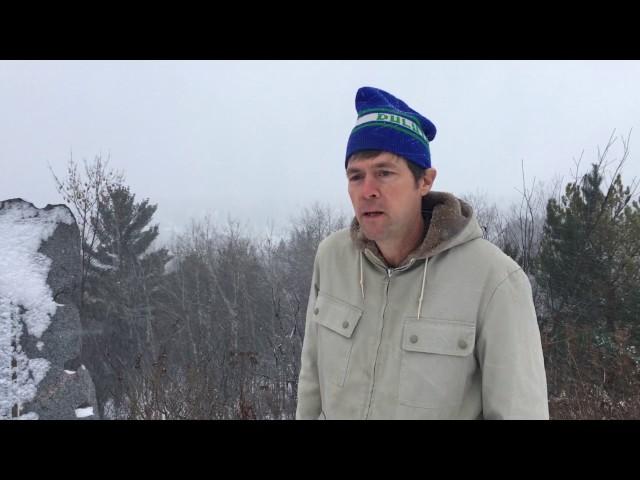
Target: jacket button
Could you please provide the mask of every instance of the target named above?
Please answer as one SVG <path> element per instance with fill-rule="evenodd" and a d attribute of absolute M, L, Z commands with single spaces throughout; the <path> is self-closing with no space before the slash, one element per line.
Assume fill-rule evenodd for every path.
<path fill-rule="evenodd" d="M 417 343 L 418 339 L 418 336 L 414 334 L 415 335 L 411 335 L 409 341 L 410 339 L 410 342 L 414 344 Z"/>
<path fill-rule="evenodd" d="M 460 339 L 458 343 L 458 347 L 461 349 L 466 349 L 468 345 L 466 341 L 462 339 Z"/>
<path fill-rule="evenodd" d="M 348 321 L 344 321 L 342 325 L 343 328 L 346 329 L 349 327 L 349 323 Z"/>
<path fill-rule="evenodd" d="M 319 308 L 316 307 L 314 310 L 314 314 L 317 315 L 319 312 Z"/>

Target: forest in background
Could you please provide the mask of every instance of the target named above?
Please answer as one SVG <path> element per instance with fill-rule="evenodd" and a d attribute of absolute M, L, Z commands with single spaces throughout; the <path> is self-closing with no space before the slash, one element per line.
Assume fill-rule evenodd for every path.
<path fill-rule="evenodd" d="M 260 238 L 249 236 L 235 219 L 218 226 L 207 217 L 191 221 L 190 227 L 160 248 L 156 247 L 160 226 L 152 222 L 157 206 L 148 199 L 137 200 L 122 172 L 115 172 L 99 155 L 91 162 L 76 163 L 72 158 L 64 175 L 52 174 L 60 193 L 76 217 L 81 236 L 82 271 L 78 301 L 83 329 L 82 359 L 94 381 L 102 419 L 294 419 L 298 373 L 313 262 L 318 243 L 330 233 L 349 226 L 350 219 L 319 203 L 303 208 L 284 236 L 266 235 Z M 530 278 L 542 339 L 552 419 L 609 419 L 640 418 L 640 329 L 640 213 L 636 180 L 625 186 L 621 173 L 629 155 L 629 139 L 614 134 L 583 174 L 579 158 L 566 183 L 559 176 L 552 185 L 528 184 L 523 171 L 520 202 L 505 206 L 490 201 L 486 194 L 455 194 L 472 205 L 485 236 L 519 264 Z M 623 154 L 613 159 L 612 148 L 619 140 Z"/>

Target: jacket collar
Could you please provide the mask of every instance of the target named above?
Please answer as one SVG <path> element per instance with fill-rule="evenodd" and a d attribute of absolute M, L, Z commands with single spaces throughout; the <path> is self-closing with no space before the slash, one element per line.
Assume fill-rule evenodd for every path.
<path fill-rule="evenodd" d="M 481 230 L 474 217 L 472 208 L 469 204 L 446 192 L 431 191 L 422 199 L 422 213 L 425 220 L 425 234 L 422 242 L 401 263 L 398 268 L 402 267 L 414 259 L 428 258 L 449 248 L 482 235 Z M 374 241 L 368 239 L 361 230 L 357 217 L 353 217 L 350 229 L 351 238 L 357 249 L 362 251 L 368 249 L 385 264 L 386 264 L 380 251 Z M 466 235 L 457 238 L 462 231 L 469 225 L 473 218 L 476 228 L 468 239 Z"/>

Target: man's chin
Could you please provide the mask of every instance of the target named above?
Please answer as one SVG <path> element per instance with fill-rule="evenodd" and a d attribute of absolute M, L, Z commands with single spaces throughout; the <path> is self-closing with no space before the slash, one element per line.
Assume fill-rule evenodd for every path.
<path fill-rule="evenodd" d="M 366 237 L 368 239 L 374 241 L 379 241 L 383 239 L 384 237 L 384 233 L 377 229 L 372 229 L 365 226 L 361 224 L 360 226 L 363 233 Z"/>

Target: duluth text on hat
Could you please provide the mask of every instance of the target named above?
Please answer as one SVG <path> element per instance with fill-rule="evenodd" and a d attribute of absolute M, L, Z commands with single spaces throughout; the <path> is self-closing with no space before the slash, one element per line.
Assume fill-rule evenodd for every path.
<path fill-rule="evenodd" d="M 428 143 L 427 137 L 417 123 L 409 118 L 395 114 L 384 112 L 371 112 L 359 117 L 356 123 L 356 128 L 366 123 L 387 123 L 405 128 L 406 129 L 420 137 L 424 142 Z"/>

